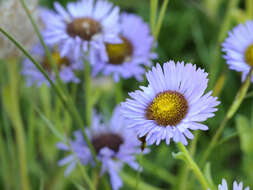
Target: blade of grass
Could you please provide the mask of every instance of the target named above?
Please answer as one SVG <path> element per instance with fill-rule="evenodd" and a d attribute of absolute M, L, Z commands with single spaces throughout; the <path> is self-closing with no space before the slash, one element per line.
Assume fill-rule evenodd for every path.
<path fill-rule="evenodd" d="M 76 121 L 80 128 L 83 128 L 83 121 L 81 117 L 73 103 L 69 95 L 68 98 L 67 98 L 65 94 L 55 85 L 46 72 L 36 61 L 23 47 L 21 44 L 20 44 L 10 35 L 2 28 L 0 26 L 0 32 L 10 40 L 16 47 L 20 49 L 24 55 L 28 57 L 29 59 L 35 66 L 43 75 L 50 84 L 58 97 L 59 97 L 63 104 L 69 112 L 71 116 L 72 116 L 74 121 Z M 92 156 L 98 167 L 99 167 L 100 164 L 97 159 L 95 150 L 84 130 L 82 130 L 84 138 L 91 152 Z"/>

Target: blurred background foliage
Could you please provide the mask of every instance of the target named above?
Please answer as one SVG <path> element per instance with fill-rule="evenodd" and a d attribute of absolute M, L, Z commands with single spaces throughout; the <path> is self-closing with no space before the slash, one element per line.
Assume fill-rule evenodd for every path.
<path fill-rule="evenodd" d="M 1 60 L 0 67 L 0 90 L 1 94 L 0 111 L 0 189 L 11 190 L 22 189 L 22 183 L 28 183 L 31 189 L 52 190 L 64 189 L 68 190 L 77 189 L 84 189 L 81 173 L 78 168 L 68 177 L 64 177 L 64 167 L 57 166 L 57 161 L 65 155 L 54 146 L 60 140 L 54 132 L 54 127 L 63 134 L 69 137 L 72 131 L 77 129 L 70 116 L 57 98 L 48 87 L 44 86 L 40 88 L 32 87 L 26 87 L 24 79 L 20 73 L 21 64 L 9 64 L 18 60 L 13 59 L 9 60 Z M 179 61 L 191 62 L 208 71 L 210 79 L 210 87 L 219 98 L 222 103 L 215 117 L 207 121 L 210 128 L 208 132 L 195 133 L 196 137 L 192 143 L 197 143 L 194 153 L 197 163 L 201 158 L 202 154 L 225 114 L 241 84 L 241 79 L 239 74 L 228 69 L 222 57 L 221 48 L 221 43 L 227 35 L 227 31 L 237 24 L 252 18 L 253 9 L 247 10 L 250 5 L 249 1 L 237 0 L 170 0 L 156 48 L 160 58 L 154 62 L 162 63 L 171 59 Z M 220 183 L 222 178 L 226 178 L 230 182 L 235 179 L 240 180 L 253 187 L 253 110 L 252 93 L 250 93 L 240 108 L 236 117 L 229 122 L 224 132 L 223 137 L 213 151 L 209 159 L 211 174 L 215 184 Z M 143 162 L 144 169 L 141 180 L 140 189 L 150 190 L 169 189 L 200 189 L 200 186 L 191 172 L 188 176 L 183 162 L 176 160 L 172 157 L 172 152 L 178 152 L 173 142 L 170 146 L 164 145 L 151 147 L 151 153 L 145 156 Z M 150 4 L 148 0 L 112 0 L 115 4 L 120 6 L 121 10 L 138 14 L 147 22 L 149 22 L 149 8 Z M 103 97 L 98 96 L 96 107 L 105 117 L 109 118 L 112 110 L 115 106 L 113 85 L 98 82 L 103 92 Z M 70 84 L 69 89 L 80 111 L 84 116 L 83 85 Z M 123 189 L 134 189 L 136 173 L 127 167 L 121 173 L 125 185 Z M 131 79 L 123 82 L 124 94 L 126 98 L 128 92 L 136 89 L 141 84 Z M 40 5 L 52 8 L 54 0 L 41 0 Z M 106 180 L 101 180 L 100 189 L 111 189 Z M 28 181 L 24 181 L 23 170 L 28 170 Z M 59 2 L 65 5 L 70 0 L 60 0 Z M 158 0 L 160 6 L 163 0 Z M 206 174 L 211 175 L 206 168 Z"/>

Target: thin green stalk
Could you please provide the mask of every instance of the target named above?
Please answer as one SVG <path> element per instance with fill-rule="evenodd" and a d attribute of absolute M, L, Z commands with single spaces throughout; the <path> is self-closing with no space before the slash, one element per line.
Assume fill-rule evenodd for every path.
<path fill-rule="evenodd" d="M 77 123 L 81 129 L 83 126 L 83 122 L 80 116 L 71 99 L 72 98 L 67 99 L 64 93 L 55 85 L 46 72 L 36 61 L 23 47 L 23 46 L 16 41 L 12 36 L 8 34 L 5 30 L 0 27 L 0 32 L 5 36 L 13 43 L 15 44 L 17 48 L 19 48 L 22 52 L 35 66 L 43 75 L 50 84 L 52 88 L 56 93 L 56 94 L 60 99 L 71 115 Z M 99 165 L 99 163 L 96 157 L 96 153 L 93 146 L 87 136 L 84 130 L 82 130 L 84 136 L 85 142 L 86 140 L 87 145 L 91 151 L 94 161 Z"/>
<path fill-rule="evenodd" d="M 166 168 L 157 166 L 156 164 L 151 161 L 148 160 L 143 158 L 142 160 L 142 164 L 145 169 L 146 173 L 150 173 L 148 174 L 155 176 L 157 179 L 162 180 L 162 181 L 171 185 L 174 185 L 176 181 L 177 177 L 170 173 Z"/>
<path fill-rule="evenodd" d="M 74 154 L 74 157 L 77 163 L 77 166 L 80 168 L 81 172 L 82 175 L 85 181 L 91 190 L 95 190 L 94 186 L 93 185 L 91 180 L 87 174 L 87 173 L 84 168 L 77 156 L 75 152 L 72 148 L 72 147 L 66 137 L 57 130 L 57 126 L 56 128 L 41 112 L 38 108 L 34 106 L 34 108 L 38 114 L 45 123 L 46 125 L 53 134 L 60 140 L 64 143 L 67 144 L 70 149 L 71 153 Z"/>
<path fill-rule="evenodd" d="M 35 136 L 36 132 L 35 133 L 36 123 L 37 121 L 36 120 L 34 111 L 30 105 L 28 106 L 30 107 L 26 109 L 30 109 L 26 112 L 28 112 L 27 118 L 29 118 L 28 121 L 28 130 L 27 134 L 28 133 L 27 137 L 28 147 L 28 156 L 29 160 L 31 160 L 35 159 L 35 147 L 36 143 L 34 143 L 36 138 Z"/>
<path fill-rule="evenodd" d="M 240 88 L 232 104 L 228 110 L 225 117 L 224 118 L 215 134 L 212 139 L 208 147 L 204 153 L 202 159 L 200 163 L 202 167 L 212 150 L 215 146 L 217 144 L 218 140 L 222 133 L 226 125 L 228 120 L 231 119 L 239 108 L 244 99 L 249 88 L 250 87 L 251 79 L 253 75 L 253 67 L 252 67 L 245 81 Z"/>
<path fill-rule="evenodd" d="M 141 152 L 139 156 L 139 166 L 137 172 L 136 179 L 135 190 L 138 190 L 140 179 L 141 181 L 141 174 L 142 166 L 143 152 Z"/>
<path fill-rule="evenodd" d="M 222 26 L 220 30 L 213 54 L 213 59 L 211 63 L 210 64 L 210 68 L 209 83 L 210 88 L 212 88 L 214 86 L 219 70 L 221 64 L 220 63 L 220 57 L 221 52 L 220 47 L 221 49 L 221 44 L 224 40 L 227 34 L 227 32 L 229 29 L 233 16 L 233 12 L 234 10 L 237 6 L 239 2 L 239 0 L 230 0 L 228 4 L 227 10 L 225 16 L 225 17 L 221 25 Z"/>
<path fill-rule="evenodd" d="M 92 181 L 87 174 L 86 170 L 85 169 L 82 164 L 81 164 L 79 159 L 78 158 L 76 154 L 70 145 L 68 146 L 71 147 L 71 150 L 74 155 L 75 155 L 74 157 L 77 163 L 77 164 L 79 167 L 81 171 L 82 175 L 86 182 L 90 190 L 96 190 L 95 184 L 94 186 L 92 182 Z"/>
<path fill-rule="evenodd" d="M 47 56 L 56 76 L 56 80 L 62 89 L 62 90 L 65 94 L 66 95 L 63 95 L 67 97 L 65 102 L 62 103 L 67 104 L 67 109 L 70 109 L 70 111 L 74 116 L 78 122 L 79 126 L 81 127 L 83 126 L 83 122 L 81 118 L 80 119 L 80 115 L 73 104 L 73 100 L 72 102 L 70 95 L 67 92 L 66 88 L 59 76 L 59 73 L 57 67 L 47 46 L 44 41 L 39 29 L 31 15 L 29 10 L 24 1 L 25 0 L 20 0 L 25 11 L 29 18 L 36 33 L 39 38 L 42 45 L 45 50 Z M 91 84 L 90 74 L 88 76 L 87 73 L 88 72 L 90 73 L 90 69 L 87 69 L 87 66 L 85 70 L 86 71 L 86 75 L 85 73 L 86 78 L 85 83 L 86 81 L 86 91 L 87 89 L 86 96 L 86 112 L 87 118 L 86 116 L 88 126 L 92 125 L 91 124 L 92 111 L 91 92 L 91 87 L 90 82 Z M 92 144 L 90 143 L 88 138 L 84 131 L 82 129 L 84 137 L 92 153 L 94 160 L 98 163 L 96 158 L 96 154 Z"/>
<path fill-rule="evenodd" d="M 192 170 L 194 174 L 195 174 L 199 181 L 203 189 L 205 190 L 209 189 L 209 185 L 206 179 L 198 166 L 192 158 L 190 154 L 183 144 L 179 142 L 178 145 L 178 147 L 182 153 L 184 153 L 185 158 L 188 165 Z"/>
<path fill-rule="evenodd" d="M 245 97 L 245 99 L 252 98 L 253 96 L 253 92 L 249 92 Z"/>
<path fill-rule="evenodd" d="M 136 186 L 136 180 L 135 176 L 128 175 L 126 172 L 121 172 L 120 175 L 124 182 L 124 184 L 126 184 L 129 188 L 127 189 L 136 190 L 135 188 Z M 144 190 L 164 190 L 164 189 L 156 187 L 146 183 L 147 182 L 141 181 L 140 180 L 139 189 Z"/>
<path fill-rule="evenodd" d="M 231 134 L 230 135 L 223 138 L 217 143 L 216 142 L 216 146 L 214 147 L 220 146 L 226 143 L 232 139 L 238 137 L 239 135 L 239 133 L 237 132 L 235 132 Z"/>
<path fill-rule="evenodd" d="M 89 62 L 86 60 L 84 61 L 85 67 L 85 73 L 84 77 L 85 83 L 84 82 L 85 87 L 84 85 L 85 91 L 85 103 L 86 107 L 84 108 L 86 108 L 85 112 L 86 116 L 86 123 L 89 128 L 91 126 L 92 112 L 93 103 L 92 102 L 92 96 L 91 79 L 91 71 Z"/>
<path fill-rule="evenodd" d="M 19 105 L 18 90 L 18 85 L 19 87 L 17 76 L 17 64 L 14 60 L 9 63 L 10 72 L 10 88 L 8 92 L 10 98 L 8 103 L 6 104 L 10 104 L 8 112 L 13 124 L 16 136 L 17 145 L 18 151 L 18 155 L 17 157 L 19 161 L 20 173 L 21 181 L 21 189 L 24 190 L 28 190 L 30 189 L 28 173 L 27 168 L 27 157 L 25 135 L 23 123 L 21 118 Z"/>
<path fill-rule="evenodd" d="M 253 1 L 251 0 L 245 0 L 246 7 L 246 11 L 248 19 L 253 19 Z"/>
<path fill-rule="evenodd" d="M 181 169 L 179 181 L 179 188 L 177 189 L 186 189 L 188 176 L 190 171 L 190 168 L 185 164 L 184 164 Z M 197 144 L 197 143 L 199 132 L 198 130 L 195 134 L 195 136 L 191 144 L 189 151 L 191 156 L 194 157 L 195 152 Z"/>
<path fill-rule="evenodd" d="M 59 76 L 59 73 L 57 68 L 56 63 L 55 63 L 50 51 L 49 50 L 44 40 L 36 23 L 31 14 L 29 9 L 24 1 L 25 0 L 20 0 L 21 3 L 31 23 L 34 29 L 34 30 L 38 37 L 45 51 L 47 57 L 49 61 L 50 65 L 53 69 L 56 76 L 56 79 L 57 81 L 64 90 L 66 90 L 64 85 Z"/>
<path fill-rule="evenodd" d="M 60 89 L 56 86 L 50 78 L 47 73 L 35 59 L 31 56 L 29 52 L 24 49 L 22 45 L 17 42 L 12 36 L 7 33 L 4 29 L 0 27 L 0 32 L 10 40 L 15 45 L 35 66 L 43 75 L 50 84 L 51 85 L 53 89 L 62 101 L 65 103 L 67 100 L 66 96 L 64 95 L 63 94 Z"/>
<path fill-rule="evenodd" d="M 9 148 L 5 145 L 7 144 L 3 142 L 4 140 L 4 138 L 1 131 L 0 132 L 0 162 L 1 170 L 4 174 L 3 176 L 2 174 L 3 185 L 4 189 L 9 190 L 13 189 L 11 187 L 12 181 L 10 181 L 11 178 L 9 165 L 10 161 L 8 157 L 9 157 L 8 152 L 9 151 L 5 151 Z"/>
<path fill-rule="evenodd" d="M 157 12 L 158 0 L 150 0 L 150 25 L 153 36 L 154 34 L 155 28 L 157 16 Z"/>
<path fill-rule="evenodd" d="M 160 33 L 161 28 L 163 23 L 166 11 L 169 0 L 164 0 L 162 5 L 160 13 L 158 18 L 157 25 L 155 27 L 156 29 L 154 34 L 155 40 L 157 40 Z"/>
<path fill-rule="evenodd" d="M 115 90 L 116 102 L 117 104 L 123 101 L 122 86 L 122 82 L 120 81 L 116 83 L 115 84 Z"/>

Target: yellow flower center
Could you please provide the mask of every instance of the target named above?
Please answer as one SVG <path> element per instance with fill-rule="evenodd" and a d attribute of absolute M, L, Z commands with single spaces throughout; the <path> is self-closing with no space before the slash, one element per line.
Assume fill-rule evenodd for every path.
<path fill-rule="evenodd" d="M 146 117 L 150 120 L 155 120 L 157 124 L 164 126 L 168 126 L 168 125 L 172 126 L 176 126 L 186 115 L 188 110 L 188 105 L 187 101 L 183 95 L 175 91 L 166 91 L 157 95 L 153 101 L 149 106 L 146 111 Z"/>
<path fill-rule="evenodd" d="M 248 65 L 252 67 L 253 67 L 253 44 L 249 46 L 245 52 L 245 60 Z"/>
<path fill-rule="evenodd" d="M 52 58 L 58 69 L 60 69 L 64 66 L 68 66 L 70 64 L 69 60 L 65 57 L 61 58 L 60 53 L 58 52 L 53 52 L 51 53 L 52 57 Z M 42 67 L 46 70 L 50 72 L 52 71 L 52 68 L 49 60 L 47 56 L 45 56 L 43 61 L 42 62 Z"/>
<path fill-rule="evenodd" d="M 106 50 L 109 58 L 109 62 L 110 64 L 119 65 L 126 61 L 126 62 L 130 60 L 133 53 L 133 47 L 130 41 L 124 37 L 121 37 L 122 41 L 122 43 L 118 44 L 112 44 L 106 43 Z"/>
<path fill-rule="evenodd" d="M 88 17 L 83 17 L 85 18 L 77 18 L 67 25 L 66 31 L 70 36 L 75 37 L 77 36 L 84 40 L 89 41 L 91 40 L 94 35 L 99 33 L 102 31 L 102 27 L 101 27 L 100 23 L 93 19 Z"/>

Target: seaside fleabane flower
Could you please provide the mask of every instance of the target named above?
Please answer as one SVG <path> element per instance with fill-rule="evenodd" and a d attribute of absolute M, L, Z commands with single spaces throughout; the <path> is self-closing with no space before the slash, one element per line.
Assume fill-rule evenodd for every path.
<path fill-rule="evenodd" d="M 218 109 L 214 107 L 220 104 L 216 97 L 211 96 L 211 91 L 205 94 L 204 93 L 207 87 L 208 80 L 207 77 L 208 74 L 201 69 L 196 69 L 196 66 L 189 63 L 188 64 L 180 63 L 175 64 L 174 61 L 169 61 L 163 65 L 163 69 L 159 64 L 146 74 L 147 79 L 149 83 L 149 87 L 139 87 L 143 90 L 138 90 L 129 94 L 131 98 L 121 104 L 121 111 L 124 117 L 127 118 L 129 128 L 133 128 L 139 138 L 144 138 L 149 145 L 156 143 L 158 145 L 162 140 L 166 140 L 166 144 L 169 144 L 172 138 L 175 142 L 181 142 L 186 145 L 188 143 L 186 138 L 193 139 L 194 137 L 190 130 L 206 130 L 209 128 L 205 125 L 198 122 L 204 122 L 206 119 L 214 116 L 214 112 Z"/>
<path fill-rule="evenodd" d="M 144 66 L 149 66 L 152 64 L 151 60 L 156 58 L 156 54 L 152 50 L 154 40 L 150 32 L 149 25 L 144 22 L 142 18 L 136 15 L 132 14 L 122 13 L 120 19 L 120 35 L 122 42 L 118 44 L 106 43 L 106 51 L 108 58 L 105 58 L 99 55 L 99 52 L 94 51 L 91 60 L 93 67 L 93 74 L 95 75 L 100 72 L 105 75 L 112 75 L 114 80 L 114 81 L 118 82 L 121 77 L 125 79 L 132 77 L 134 77 L 138 80 L 141 81 L 145 72 Z"/>
<path fill-rule="evenodd" d="M 233 186 L 233 190 L 251 190 L 249 189 L 251 188 L 247 187 L 244 189 L 243 188 L 243 184 L 241 181 L 239 184 L 235 181 L 234 180 Z M 218 190 L 228 190 L 228 186 L 226 180 L 224 179 L 223 178 L 222 182 L 223 183 L 218 186 Z"/>
<path fill-rule="evenodd" d="M 70 55 L 66 55 L 65 57 L 61 57 L 57 47 L 50 47 L 51 54 L 54 61 L 58 70 L 59 74 L 60 77 L 63 82 L 66 83 L 72 82 L 77 83 L 80 81 L 77 76 L 76 77 L 75 71 L 81 70 L 83 68 L 83 64 L 81 60 L 76 60 Z M 43 83 L 50 84 L 47 80 L 43 75 L 34 65 L 27 57 L 23 62 L 22 74 L 26 77 L 27 85 L 29 86 L 35 84 L 40 87 Z M 36 44 L 32 49 L 30 53 L 47 72 L 50 78 L 54 81 L 55 79 L 55 73 L 51 65 L 42 45 L 40 44 Z"/>
<path fill-rule="evenodd" d="M 134 169 L 137 170 L 138 166 L 137 162 L 135 160 L 135 155 L 140 153 L 140 144 L 139 140 L 135 137 L 131 130 L 126 129 L 125 123 L 123 119 L 120 114 L 119 108 L 116 108 L 109 124 L 106 125 L 101 123 L 101 119 L 98 115 L 94 115 L 93 122 L 91 128 L 86 129 L 87 135 L 94 147 L 98 157 L 98 159 L 102 164 L 101 175 L 108 171 L 111 183 L 113 190 L 118 190 L 123 184 L 118 174 L 118 173 L 122 168 L 124 164 L 127 164 Z M 77 157 L 83 165 L 94 164 L 91 154 L 85 142 L 81 131 L 75 131 L 75 141 L 71 141 L 70 145 L 75 154 L 71 154 L 65 158 L 59 161 L 59 165 L 69 164 L 69 165 L 65 172 L 65 175 L 69 175 L 74 168 L 76 164 L 76 160 L 74 156 L 76 155 Z M 58 143 L 58 148 L 62 150 L 69 151 L 70 149 L 68 146 L 62 143 Z"/>
<path fill-rule="evenodd" d="M 222 45 L 223 49 L 222 49 L 225 54 L 224 57 L 230 69 L 240 72 L 242 72 L 242 80 L 244 81 L 249 72 L 251 67 L 253 67 L 253 36 L 252 32 L 253 28 L 253 21 L 248 21 L 244 24 L 246 25 L 241 24 L 237 26 L 231 31 L 228 33 L 229 35 L 226 39 L 224 43 Z M 253 76 L 251 81 L 253 82 Z"/>
<path fill-rule="evenodd" d="M 59 3 L 55 2 L 54 5 L 56 12 L 51 11 L 47 10 L 42 11 L 41 17 L 45 25 L 45 29 L 43 33 L 44 38 L 47 44 L 52 45 L 58 45 L 60 48 L 60 53 L 63 58 L 67 53 L 71 53 L 76 59 L 83 55 L 83 52 L 87 52 L 89 48 L 90 49 L 99 49 L 102 56 L 105 55 L 105 47 L 104 42 L 111 43 L 118 43 L 120 40 L 118 36 L 119 28 L 118 24 L 119 16 L 119 7 L 113 7 L 113 4 L 107 1 L 103 0 L 99 0 L 95 2 L 94 0 L 83 0 L 75 2 L 71 2 L 67 4 L 67 9 L 65 10 Z"/>

